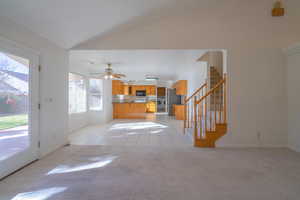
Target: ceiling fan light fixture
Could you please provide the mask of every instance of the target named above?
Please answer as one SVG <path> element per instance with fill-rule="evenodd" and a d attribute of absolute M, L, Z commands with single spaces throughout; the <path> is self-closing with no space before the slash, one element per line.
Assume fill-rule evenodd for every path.
<path fill-rule="evenodd" d="M 91 75 L 101 75 L 102 78 L 107 79 L 120 79 L 124 77 L 126 77 L 126 75 L 122 74 L 114 73 L 113 69 L 112 68 L 111 63 L 107 63 L 107 69 L 106 67 L 104 73 L 91 73 Z"/>

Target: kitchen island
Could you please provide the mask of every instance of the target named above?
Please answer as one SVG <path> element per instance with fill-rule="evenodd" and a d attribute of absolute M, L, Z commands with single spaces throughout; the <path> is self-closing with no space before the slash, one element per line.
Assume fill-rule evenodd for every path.
<path fill-rule="evenodd" d="M 153 117 L 153 102 L 151 101 L 147 102 L 114 102 L 113 105 L 113 118 L 116 119 L 145 119 L 151 117 Z"/>

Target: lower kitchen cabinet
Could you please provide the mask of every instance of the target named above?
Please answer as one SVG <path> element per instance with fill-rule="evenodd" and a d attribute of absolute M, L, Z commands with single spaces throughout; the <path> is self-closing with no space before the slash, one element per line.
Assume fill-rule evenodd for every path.
<path fill-rule="evenodd" d="M 113 118 L 116 119 L 145 119 L 147 114 L 146 112 L 147 110 L 147 104 L 145 103 L 114 103 L 113 106 Z"/>
<path fill-rule="evenodd" d="M 185 116 L 185 105 L 178 105 L 174 104 L 173 107 L 176 120 L 184 120 Z"/>
<path fill-rule="evenodd" d="M 157 108 L 156 107 L 156 102 L 152 101 L 151 101 L 147 103 L 146 108 L 147 108 L 146 111 L 148 113 L 155 113 Z"/>

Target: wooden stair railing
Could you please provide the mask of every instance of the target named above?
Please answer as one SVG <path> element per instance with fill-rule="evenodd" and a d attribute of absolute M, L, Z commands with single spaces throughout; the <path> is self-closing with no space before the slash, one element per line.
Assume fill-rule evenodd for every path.
<path fill-rule="evenodd" d="M 226 75 L 224 75 L 224 78 L 220 81 L 212 88 L 210 90 L 200 97 L 194 96 L 193 116 L 194 142 L 194 146 L 201 147 L 215 147 L 215 142 L 221 137 L 226 134 L 227 129 L 227 125 L 226 90 Z M 221 100 L 217 100 L 215 99 L 221 96 Z"/>
<path fill-rule="evenodd" d="M 224 78 L 220 81 L 211 89 L 204 95 L 200 98 L 194 97 L 194 122 L 193 126 L 194 130 L 194 146 L 201 147 L 215 147 L 215 142 L 221 137 L 226 134 L 227 130 L 227 125 L 226 90 L 226 75 L 224 75 Z M 207 103 L 212 101 L 216 103 L 213 104 Z M 218 97 L 223 99 L 219 100 L 216 100 Z M 210 99 L 214 97 L 214 100 Z"/>
<path fill-rule="evenodd" d="M 186 97 L 184 101 L 184 110 L 185 108 L 184 117 L 184 133 L 185 133 L 187 128 L 192 128 L 193 126 L 193 117 L 194 107 L 194 103 L 193 101 L 196 96 L 199 98 L 203 96 L 207 91 L 207 83 L 205 82 L 202 86 L 197 89 L 190 97 Z"/>

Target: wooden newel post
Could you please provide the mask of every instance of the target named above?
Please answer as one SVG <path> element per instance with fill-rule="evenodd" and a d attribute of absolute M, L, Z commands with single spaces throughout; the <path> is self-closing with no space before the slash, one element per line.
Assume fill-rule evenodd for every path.
<path fill-rule="evenodd" d="M 198 136 L 197 123 L 197 98 L 195 95 L 194 100 L 194 121 L 193 119 L 194 123 L 194 141 L 196 141 L 198 137 L 196 136 Z"/>
<path fill-rule="evenodd" d="M 187 98 L 185 95 L 184 102 L 184 132 L 185 134 L 185 130 L 187 127 Z"/>
<path fill-rule="evenodd" d="M 224 75 L 224 96 L 223 94 L 224 102 L 224 106 L 223 104 L 224 108 L 224 114 L 223 112 L 224 116 L 224 123 L 227 123 L 227 77 L 225 73 Z"/>

